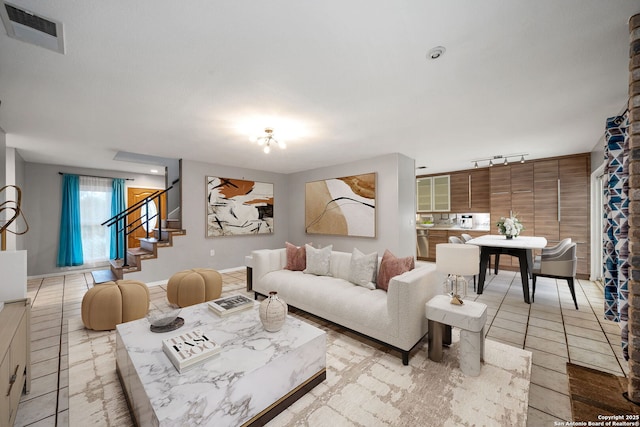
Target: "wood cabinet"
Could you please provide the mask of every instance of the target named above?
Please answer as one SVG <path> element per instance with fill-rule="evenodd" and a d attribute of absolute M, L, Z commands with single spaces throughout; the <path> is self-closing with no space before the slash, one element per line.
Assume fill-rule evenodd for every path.
<path fill-rule="evenodd" d="M 435 261 L 436 255 L 436 245 L 440 243 L 447 243 L 450 236 L 460 237 L 463 233 L 468 234 L 473 238 L 479 237 L 490 233 L 486 231 L 476 231 L 463 229 L 447 230 L 432 230 L 430 229 L 428 233 L 428 238 L 429 252 L 428 257 L 423 259 L 430 261 Z"/>
<path fill-rule="evenodd" d="M 491 201 L 490 218 L 492 229 L 495 235 L 495 225 L 502 217 L 517 216 L 524 227 L 521 235 L 534 235 L 534 183 L 533 162 L 517 163 L 510 165 L 496 165 L 490 168 Z M 518 260 L 512 257 L 500 257 L 500 267 L 518 266 Z"/>
<path fill-rule="evenodd" d="M 30 389 L 30 299 L 24 299 L 5 304 L 0 314 L 0 427 L 13 426 L 15 419 L 19 401 L 23 391 L 28 393 Z"/>
<path fill-rule="evenodd" d="M 417 212 L 449 212 L 450 208 L 450 175 L 439 175 L 441 176 L 423 177 L 417 178 L 417 183 L 416 187 L 417 195 Z"/>
<path fill-rule="evenodd" d="M 578 260 L 577 273 L 583 275 L 589 275 L 590 239 L 589 186 L 590 172 L 590 158 L 588 154 L 553 159 L 536 162 L 534 166 L 535 188 L 535 229 L 536 235 L 545 237 L 551 246 L 566 238 L 571 238 L 577 245 L 577 254 Z"/>
<path fill-rule="evenodd" d="M 490 211 L 490 199 L 489 168 L 458 172 L 450 174 L 450 184 L 451 204 L 450 211 L 457 213 L 485 213 Z"/>
<path fill-rule="evenodd" d="M 428 244 L 429 248 L 427 260 L 431 261 L 435 261 L 436 253 L 436 245 L 442 243 L 448 243 L 448 230 L 429 230 L 428 235 Z"/>

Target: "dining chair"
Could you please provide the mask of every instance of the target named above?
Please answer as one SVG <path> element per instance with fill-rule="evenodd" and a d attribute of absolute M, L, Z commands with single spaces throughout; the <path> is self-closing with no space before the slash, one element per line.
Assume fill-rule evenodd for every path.
<path fill-rule="evenodd" d="M 537 256 L 532 271 L 533 282 L 532 297 L 532 303 L 535 299 L 536 281 L 537 277 L 545 277 L 566 280 L 568 284 L 574 303 L 576 310 L 578 310 L 574 284 L 577 264 L 576 249 L 576 243 L 569 243 L 561 252 L 550 255 L 543 254 L 538 258 Z"/>
<path fill-rule="evenodd" d="M 462 241 L 465 243 L 472 239 L 472 236 L 468 234 L 464 233 L 462 233 L 461 236 Z"/>
<path fill-rule="evenodd" d="M 551 247 L 545 248 L 542 249 L 542 254 L 547 255 L 552 255 L 556 254 L 560 252 L 567 246 L 572 243 L 572 239 L 570 238 L 566 238 L 562 240 L 556 245 Z"/>
<path fill-rule="evenodd" d="M 454 236 L 450 236 L 448 239 L 449 243 L 456 244 L 462 244 L 464 243 L 461 238 Z"/>

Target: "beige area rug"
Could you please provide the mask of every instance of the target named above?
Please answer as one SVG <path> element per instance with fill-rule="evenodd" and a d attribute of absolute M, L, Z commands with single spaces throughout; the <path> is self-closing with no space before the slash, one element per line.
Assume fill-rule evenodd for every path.
<path fill-rule="evenodd" d="M 443 364 L 428 360 L 426 342 L 412 355 L 409 366 L 403 366 L 399 354 L 307 314 L 297 311 L 290 314 L 302 318 L 327 332 L 327 379 L 270 422 L 268 426 L 525 426 L 527 421 L 529 385 L 532 357 L 530 352 L 488 340 L 486 344 L 485 364 L 479 377 L 465 377 L 460 370 L 457 359 L 458 337 L 454 330 L 453 345 L 445 350 Z M 96 332 L 85 330 L 80 319 L 69 319 L 69 360 L 70 426 L 133 426 L 115 370 L 115 332 Z M 241 293 L 241 286 L 234 289 L 225 289 L 225 293 Z"/>

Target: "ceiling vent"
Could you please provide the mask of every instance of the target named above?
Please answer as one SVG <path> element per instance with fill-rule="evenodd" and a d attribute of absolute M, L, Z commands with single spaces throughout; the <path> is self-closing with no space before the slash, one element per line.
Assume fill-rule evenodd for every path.
<path fill-rule="evenodd" d="M 43 17 L 12 4 L 3 1 L 0 9 L 0 17 L 5 27 L 8 36 L 16 39 L 52 50 L 64 54 L 64 47 L 63 28 L 62 23 L 48 18 Z"/>

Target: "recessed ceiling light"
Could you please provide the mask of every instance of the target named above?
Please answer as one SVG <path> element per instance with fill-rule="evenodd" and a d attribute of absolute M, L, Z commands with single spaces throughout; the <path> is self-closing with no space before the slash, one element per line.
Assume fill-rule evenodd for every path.
<path fill-rule="evenodd" d="M 446 52 L 446 48 L 442 46 L 436 46 L 428 51 L 426 57 L 431 60 L 435 60 L 441 57 Z"/>
<path fill-rule="evenodd" d="M 150 172 L 153 173 L 158 173 L 158 169 L 151 169 Z"/>

